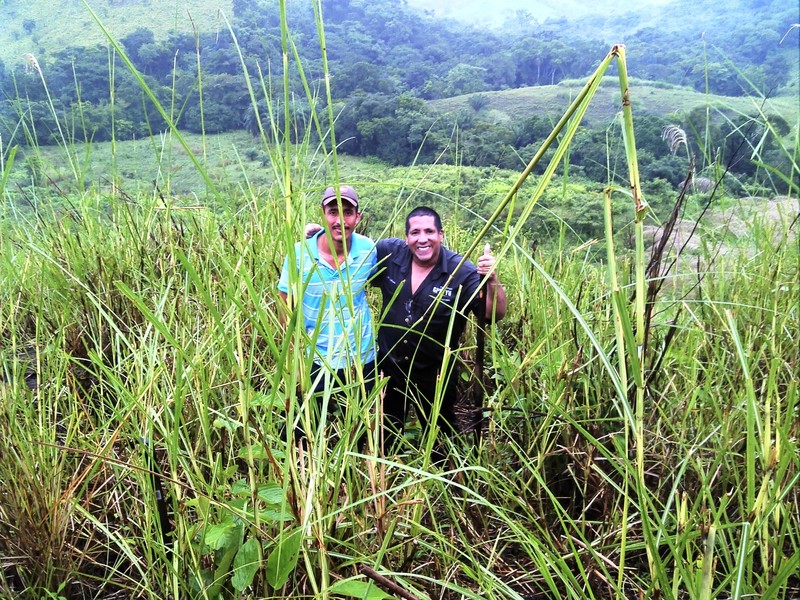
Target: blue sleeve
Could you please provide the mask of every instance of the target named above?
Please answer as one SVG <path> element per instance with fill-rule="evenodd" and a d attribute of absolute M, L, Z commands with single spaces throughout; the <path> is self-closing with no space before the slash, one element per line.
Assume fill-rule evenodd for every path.
<path fill-rule="evenodd" d="M 287 255 L 284 259 L 283 265 L 277 287 L 279 291 L 288 294 L 289 290 L 289 260 Z"/>

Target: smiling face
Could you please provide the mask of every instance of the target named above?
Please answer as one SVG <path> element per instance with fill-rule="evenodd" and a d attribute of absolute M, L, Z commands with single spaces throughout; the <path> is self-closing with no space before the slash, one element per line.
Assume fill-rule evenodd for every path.
<path fill-rule="evenodd" d="M 427 267 L 435 265 L 438 259 L 443 238 L 443 232 L 437 228 L 434 217 L 426 215 L 424 216 L 415 216 L 408 219 L 408 228 L 406 236 L 406 242 L 412 254 L 413 259 L 416 264 Z"/>
<path fill-rule="evenodd" d="M 330 231 L 332 239 L 335 245 L 345 244 L 346 240 L 349 240 L 355 228 L 361 220 L 361 215 L 354 206 L 343 200 L 341 208 L 341 216 L 337 204 L 335 201 L 323 207 L 323 213 L 327 229 Z"/>

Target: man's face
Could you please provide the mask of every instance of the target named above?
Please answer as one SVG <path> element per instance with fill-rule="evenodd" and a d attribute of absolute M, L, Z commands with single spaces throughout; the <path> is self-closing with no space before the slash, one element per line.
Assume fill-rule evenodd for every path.
<path fill-rule="evenodd" d="M 414 262 L 424 266 L 430 266 L 435 265 L 438 259 L 443 238 L 443 232 L 436 229 L 434 216 L 417 216 L 409 219 L 409 228 L 406 237 L 406 242 L 412 254 Z"/>
<path fill-rule="evenodd" d="M 330 231 L 332 239 L 336 242 L 343 242 L 351 237 L 353 231 L 361 219 L 361 215 L 354 206 L 343 200 L 341 208 L 341 216 L 336 201 L 322 208 L 326 224 L 326 228 Z"/>

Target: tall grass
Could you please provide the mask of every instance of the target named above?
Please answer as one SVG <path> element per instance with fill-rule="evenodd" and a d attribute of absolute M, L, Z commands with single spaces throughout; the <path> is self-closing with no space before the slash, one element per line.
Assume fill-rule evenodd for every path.
<path fill-rule="evenodd" d="M 313 112 L 321 143 L 291 142 L 290 97 L 261 126 L 263 144 L 271 156 L 275 185 L 263 191 L 245 185 L 226 211 L 202 160 L 193 162 L 210 189 L 214 210 L 155 195 L 72 194 L 65 203 L 14 215 L 0 229 L 0 327 L 3 382 L 0 386 L 0 483 L 0 589 L 5 596 L 74 598 L 381 597 L 375 572 L 414 598 L 795 597 L 800 591 L 800 530 L 798 526 L 798 255 L 789 218 L 778 235 L 764 224 L 753 228 L 751 252 L 707 257 L 705 270 L 690 275 L 648 268 L 641 228 L 646 212 L 636 176 L 635 115 L 626 101 L 636 94 L 625 82 L 624 48 L 614 48 L 529 167 L 558 139 L 556 155 L 528 197 L 518 193 L 530 167 L 478 233 L 452 226 L 447 241 L 469 255 L 487 234 L 498 236 L 501 277 L 508 289 L 510 315 L 488 332 L 487 426 L 478 444 L 451 439 L 448 463 L 440 467 L 430 461 L 431 439 L 394 457 L 380 455 L 376 411 L 380 389 L 368 396 L 355 384 L 342 402 L 327 390 L 323 402 L 342 405 L 338 415 L 312 415 L 310 402 L 297 402 L 309 385 L 308 335 L 297 310 L 281 325 L 275 287 L 280 266 L 312 213 L 321 188 L 339 177 L 335 139 Z M 630 213 L 636 240 L 632 250 L 620 246 L 620 225 L 607 220 L 606 255 L 561 246 L 552 254 L 531 248 L 520 226 L 501 225 L 504 211 L 529 215 L 563 154 L 604 73 L 615 62 L 620 73 L 632 199 Z M 290 73 L 298 73 L 311 107 L 316 99 L 291 43 L 291 29 L 283 13 L 283 94 L 289 94 Z M 269 75 L 247 72 L 253 103 L 273 101 Z M 300 425 L 309 432 L 306 449 L 286 442 L 286 431 Z M 426 187 L 423 180 L 398 193 L 397 216 L 403 216 L 408 196 Z M 176 140 L 190 153 L 167 109 L 159 108 Z M 452 358 L 471 363 L 476 350 L 469 341 Z M 647 296 L 656 276 L 673 284 Z M 131 70 L 123 48 L 109 36 L 110 44 Z M 324 48 L 323 16 L 317 13 L 320 42 Z"/>

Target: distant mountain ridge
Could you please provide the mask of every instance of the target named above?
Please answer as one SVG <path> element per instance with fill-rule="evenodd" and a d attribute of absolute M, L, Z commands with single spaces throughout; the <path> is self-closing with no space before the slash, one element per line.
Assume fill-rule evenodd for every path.
<path fill-rule="evenodd" d="M 621 14 L 629 12 L 646 10 L 648 6 L 667 4 L 676 0 L 649 0 L 637 3 L 635 10 L 627 0 L 605 0 L 601 3 L 590 3 L 580 0 L 494 0 L 490 3 L 483 0 L 437 0 L 434 7 L 429 0 L 407 0 L 409 6 L 424 12 L 429 12 L 440 18 L 452 19 L 479 26 L 499 27 L 519 10 L 524 10 L 540 22 L 550 19 L 555 19 L 568 17 L 572 19 L 586 16 L 602 14 Z"/>
<path fill-rule="evenodd" d="M 707 44 L 709 65 L 716 70 L 711 79 L 737 79 L 735 69 L 743 69 L 745 78 L 796 88 L 797 77 L 775 79 L 774 73 L 786 69 L 774 64 L 782 60 L 792 62 L 797 73 L 797 57 L 779 59 L 777 55 L 789 56 L 791 47 L 797 47 L 797 32 L 780 41 L 792 23 L 800 22 L 800 10 L 791 8 L 784 0 L 729 0 L 723 13 L 713 0 L 644 0 L 633 5 L 622 0 L 605 0 L 600 3 L 588 3 L 577 0 L 528 0 L 497 0 L 491 3 L 479 0 L 403 0 L 393 15 L 382 12 L 387 31 L 400 32 L 413 28 L 407 24 L 409 11 L 418 11 L 430 20 L 459 18 L 463 28 L 484 29 L 488 37 L 497 37 L 506 43 L 493 45 L 493 52 L 509 52 L 513 38 L 520 37 L 515 53 L 540 52 L 527 41 L 533 37 L 552 45 L 554 55 L 560 53 L 558 41 L 573 46 L 587 40 L 628 44 L 632 65 L 659 62 L 659 67 L 637 75 L 649 79 L 688 83 L 675 78 L 675 72 L 685 72 L 696 80 L 701 76 L 690 71 L 700 67 L 694 55 L 687 60 L 687 51 L 696 53 L 699 44 Z M 3 71 L 22 71 L 24 54 L 33 54 L 44 67 L 50 57 L 69 47 L 85 47 L 108 42 L 87 7 L 87 3 L 117 41 L 142 27 L 152 31 L 156 41 L 165 39 L 168 33 L 218 32 L 234 21 L 234 12 L 272 11 L 278 0 L 85 0 L 0 0 L 0 11 L 4 26 L 0 30 L 0 79 Z M 321 0 L 327 28 L 338 20 L 347 20 L 350 33 L 355 23 L 358 31 L 366 25 L 356 20 L 366 4 L 352 0 Z M 310 0 L 289 0 L 289 4 L 304 6 L 306 15 L 310 15 Z M 360 35 L 347 44 L 364 47 L 364 38 Z M 737 96 L 741 91 L 739 82 L 726 93 Z M 756 70 L 761 66 L 770 70 L 766 79 Z M 470 56 L 473 66 L 486 67 Z M 369 51 L 364 51 L 364 62 L 370 62 Z M 264 22 L 250 24 L 257 28 Z"/>

